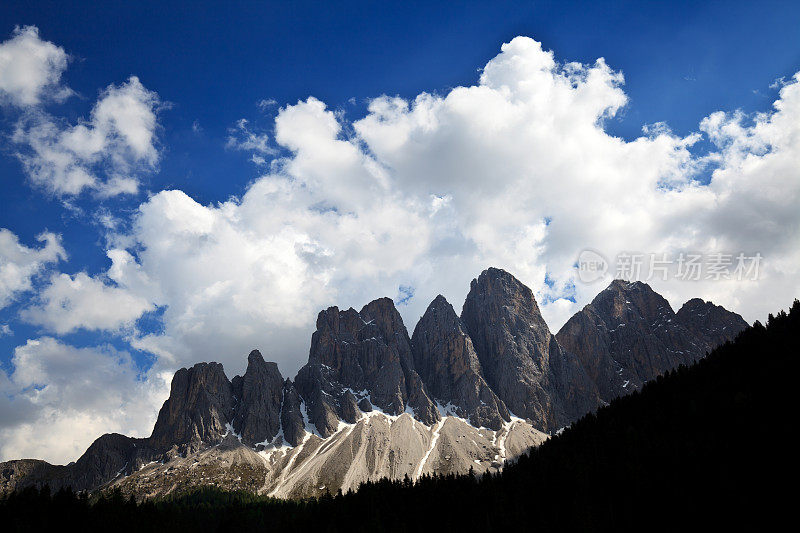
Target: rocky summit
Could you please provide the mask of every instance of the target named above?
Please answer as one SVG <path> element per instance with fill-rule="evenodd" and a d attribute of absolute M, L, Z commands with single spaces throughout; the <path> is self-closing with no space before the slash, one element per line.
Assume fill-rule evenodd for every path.
<path fill-rule="evenodd" d="M 577 357 L 596 387 L 604 403 L 641 387 L 644 382 L 682 364 L 687 365 L 696 361 L 717 345 L 733 338 L 748 325 L 741 316 L 699 299 L 691 299 L 676 314 L 665 299 L 645 283 L 615 280 L 590 303 L 568 320 L 556 336 L 558 343 Z"/>
<path fill-rule="evenodd" d="M 562 348 L 551 333 L 540 312 L 531 290 L 510 274 L 500 269 L 490 268 L 473 281 L 462 310 L 462 318 L 475 346 L 487 381 L 498 396 L 513 413 L 530 421 L 537 428 L 546 432 L 555 431 L 597 407 L 599 399 L 597 389 L 576 357 Z"/>
<path fill-rule="evenodd" d="M 427 388 L 444 410 L 469 421 L 472 425 L 497 430 L 505 423 L 510 421 L 510 414 L 505 404 L 494 392 L 486 381 L 477 353 L 462 321 L 444 297 L 439 295 L 429 306 L 415 328 L 412 338 L 415 365 Z"/>
<path fill-rule="evenodd" d="M 391 299 L 377 299 L 359 310 L 331 307 L 319 313 L 307 362 L 293 380 L 283 378 L 276 364 L 266 361 L 256 349 L 249 354 L 246 372 L 229 380 L 220 363 L 201 363 L 177 371 L 150 438 L 132 438 L 112 433 L 99 437 L 77 461 L 63 467 L 29 459 L 0 463 L 0 494 L 28 486 L 72 487 L 76 490 L 93 491 L 117 488 L 140 499 L 207 486 L 294 498 L 357 488 L 361 482 L 386 477 L 415 479 L 425 474 L 497 471 L 503 464 L 604 403 L 632 391 L 667 370 L 695 361 L 748 326 L 740 316 L 699 298 L 688 301 L 676 314 L 667 301 L 646 284 L 615 281 L 553 335 L 542 317 L 532 291 L 509 273 L 492 267 L 473 280 L 460 316 L 442 295 L 434 298 L 410 335 Z"/>
<path fill-rule="evenodd" d="M 350 309 L 342 312 L 334 306 L 320 313 L 317 320 L 317 329 L 312 336 L 309 361 L 299 372 L 296 379 L 297 389 L 306 402 L 309 420 L 322 437 L 333 435 L 340 422 L 355 423 L 364 411 L 369 412 L 374 408 L 392 416 L 408 412 L 421 421 L 429 425 L 438 421 L 440 416 L 415 369 L 409 336 L 399 313 L 390 299 L 381 298 L 366 305 L 360 312 Z"/>

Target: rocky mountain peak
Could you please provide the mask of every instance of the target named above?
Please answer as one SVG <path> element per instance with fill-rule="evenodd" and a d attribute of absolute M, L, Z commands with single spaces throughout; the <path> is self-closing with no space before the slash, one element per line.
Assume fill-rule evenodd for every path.
<path fill-rule="evenodd" d="M 681 309 L 689 310 L 702 310 L 706 309 L 710 306 L 717 307 L 710 301 L 707 302 L 701 298 L 696 298 L 691 299 L 684 303 Z"/>
<path fill-rule="evenodd" d="M 281 426 L 280 416 L 281 412 L 282 396 L 284 382 L 276 362 L 266 362 L 258 350 L 253 350 L 248 357 L 248 365 L 245 373 L 242 377 L 236 376 L 232 381 L 232 389 L 235 401 L 232 425 L 234 429 L 242 438 L 242 442 L 250 446 L 268 442 L 273 440 L 280 430 Z"/>
<path fill-rule="evenodd" d="M 597 295 L 591 304 L 599 312 L 605 316 L 623 319 L 630 319 L 633 311 L 637 319 L 654 320 L 660 317 L 672 317 L 674 313 L 668 301 L 655 291 L 646 283 L 638 281 L 632 282 L 621 280 L 613 280 L 609 287 Z"/>
<path fill-rule="evenodd" d="M 477 354 L 462 322 L 451 305 L 440 294 L 431 303 L 415 328 L 412 340 L 415 367 L 430 393 L 448 412 L 469 420 L 473 425 L 499 430 L 504 421 L 510 420 L 507 408 L 486 383 Z"/>
<path fill-rule="evenodd" d="M 475 279 L 471 282 L 469 294 L 462 310 L 462 314 L 469 308 L 482 307 L 487 315 L 495 316 L 499 319 L 514 320 L 519 319 L 535 326 L 543 334 L 550 331 L 541 315 L 540 310 L 531 290 L 514 276 L 504 270 L 492 267 L 485 270 Z M 470 311 L 468 314 L 475 314 Z"/>
<path fill-rule="evenodd" d="M 337 428 L 339 420 L 354 423 L 362 410 L 375 407 L 389 414 L 400 414 L 410 407 L 418 419 L 427 422 L 438 420 L 438 413 L 414 368 L 410 340 L 400 315 L 391 299 L 381 298 L 364 306 L 360 312 L 350 309 L 342 311 L 335 307 L 329 308 L 318 316 L 317 329 L 312 336 L 309 363 L 299 371 L 296 381 L 297 390 L 306 402 L 310 421 L 321 435 L 328 436 Z"/>
<path fill-rule="evenodd" d="M 666 300 L 645 283 L 615 280 L 563 326 L 556 336 L 560 344 L 577 355 L 589 375 L 598 386 L 603 400 L 607 401 L 638 388 L 646 381 L 682 364 L 690 364 L 704 355 L 706 351 L 726 338 L 730 338 L 747 325 L 740 316 L 698 299 L 690 300 L 677 315 Z"/>
<path fill-rule="evenodd" d="M 452 308 L 452 306 L 446 299 L 443 295 L 439 294 L 430 302 L 428 309 L 438 310 L 441 309 L 445 309 L 448 307 Z"/>
<path fill-rule="evenodd" d="M 739 315 L 709 301 L 705 301 L 699 298 L 693 298 L 686 302 L 676 314 L 678 321 L 702 342 L 701 349 L 706 353 L 718 345 L 733 339 L 736 335 L 747 327 L 748 323 Z"/>
<path fill-rule="evenodd" d="M 420 324 L 432 320 L 438 324 L 456 327 L 460 324 L 460 320 L 451 304 L 447 301 L 445 297 L 441 295 L 437 295 L 427 308 L 417 325 L 415 331 L 419 328 Z"/>
<path fill-rule="evenodd" d="M 221 363 L 199 363 L 190 368 L 183 368 L 177 371 L 173 378 L 169 397 L 160 410 L 150 441 L 158 448 L 166 450 L 176 445 L 180 450 L 195 450 L 206 444 L 216 444 L 227 432 L 227 423 L 232 417 L 234 404 L 232 386 L 225 374 Z"/>
<path fill-rule="evenodd" d="M 407 332 L 401 316 L 394 304 L 393 300 L 387 297 L 383 297 L 372 301 L 365 305 L 358 314 L 368 323 L 372 323 L 379 328 L 384 337 L 388 337 L 394 334 L 401 334 Z"/>
<path fill-rule="evenodd" d="M 514 414 L 529 419 L 535 427 L 547 432 L 557 430 L 584 413 L 595 408 L 599 400 L 595 387 L 576 358 L 563 350 L 551 333 L 541 314 L 531 290 L 510 274 L 500 269 L 489 268 L 473 281 L 462 310 L 462 318 L 476 351 L 487 382 L 492 389 Z"/>
<path fill-rule="evenodd" d="M 263 357 L 259 350 L 254 349 L 249 353 L 248 358 L 248 367 L 251 365 L 260 366 L 266 364 L 266 362 Z"/>

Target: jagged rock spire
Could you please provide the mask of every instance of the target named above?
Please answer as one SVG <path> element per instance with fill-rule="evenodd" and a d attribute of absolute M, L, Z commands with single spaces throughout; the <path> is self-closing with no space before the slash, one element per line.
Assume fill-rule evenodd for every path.
<path fill-rule="evenodd" d="M 227 432 L 227 425 L 232 417 L 234 404 L 231 384 L 224 372 L 221 363 L 199 363 L 188 369 L 184 368 L 177 371 L 172 381 L 170 395 L 160 410 L 153 432 L 150 439 L 156 448 L 168 449 L 176 445 L 181 451 L 193 451 L 205 445 L 218 443 Z"/>
<path fill-rule="evenodd" d="M 415 328 L 412 339 L 415 366 L 428 390 L 441 405 L 452 405 L 452 411 L 458 416 L 469 420 L 473 425 L 498 430 L 504 422 L 510 420 L 507 408 L 485 381 L 477 354 L 462 322 L 452 307 L 440 294 L 431 303 Z"/>
<path fill-rule="evenodd" d="M 409 337 L 399 313 L 390 299 L 382 298 L 367 304 L 359 313 L 352 309 L 341 311 L 335 306 L 320 313 L 317 320 L 317 330 L 313 334 L 308 364 L 301 369 L 296 379 L 296 387 L 306 401 L 309 418 L 321 435 L 327 436 L 335 430 L 340 419 L 350 423 L 355 422 L 360 412 L 359 404 L 367 400 L 372 405 L 389 414 L 400 414 L 410 407 L 416 417 L 427 424 L 438 420 L 438 413 L 414 367 Z"/>
<path fill-rule="evenodd" d="M 596 388 L 575 356 L 563 350 L 551 333 L 540 312 L 531 290 L 510 274 L 500 269 L 489 268 L 473 281 L 462 311 L 462 317 L 476 350 L 487 382 L 498 396 L 515 415 L 529 419 L 535 427 L 547 432 L 555 431 L 597 407 L 599 400 Z"/>
<path fill-rule="evenodd" d="M 235 399 L 235 409 L 232 424 L 233 428 L 242 437 L 242 442 L 250 446 L 272 441 L 279 432 L 281 427 L 280 417 L 283 392 L 283 379 L 276 363 L 272 362 L 266 362 L 258 350 L 253 350 L 248 357 L 248 366 L 243 376 L 236 376 L 232 381 L 232 388 Z"/>
<path fill-rule="evenodd" d="M 304 421 L 301 408 L 302 400 L 292 381 L 287 379 L 283 385 L 283 402 L 281 408 L 280 420 L 285 442 L 292 446 L 296 446 L 301 442 L 305 432 L 305 421 Z"/>

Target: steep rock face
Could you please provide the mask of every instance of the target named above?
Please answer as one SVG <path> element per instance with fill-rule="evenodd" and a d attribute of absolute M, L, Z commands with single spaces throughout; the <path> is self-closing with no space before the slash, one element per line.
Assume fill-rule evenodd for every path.
<path fill-rule="evenodd" d="M 90 490 L 121 474 L 133 471 L 142 463 L 149 460 L 155 454 L 150 450 L 146 439 L 135 439 L 119 434 L 105 434 L 96 440 L 76 462 L 68 467 L 71 471 L 72 487 L 76 490 Z"/>
<path fill-rule="evenodd" d="M 302 412 L 302 400 L 291 380 L 287 379 L 283 386 L 283 400 L 280 417 L 284 440 L 291 446 L 296 446 L 301 442 L 305 432 L 305 423 Z"/>
<path fill-rule="evenodd" d="M 597 384 L 603 400 L 607 401 L 641 387 L 644 382 L 682 364 L 690 364 L 704 356 L 706 352 L 727 338 L 726 333 L 736 334 L 747 325 L 740 316 L 697 299 L 688 302 L 680 316 L 676 315 L 667 301 L 644 283 L 615 280 L 589 304 L 566 323 L 556 336 L 560 344 L 577 355 L 589 375 Z"/>
<path fill-rule="evenodd" d="M 321 436 L 326 437 L 334 433 L 338 426 L 340 419 L 346 420 L 351 409 L 351 404 L 355 400 L 352 394 L 336 381 L 336 376 L 330 369 L 319 363 L 313 364 L 309 363 L 300 369 L 295 379 L 295 384 L 303 400 L 302 404 L 308 421 Z"/>
<path fill-rule="evenodd" d="M 568 321 L 557 334 L 556 338 L 566 349 L 576 354 L 589 375 L 596 383 L 604 401 L 609 401 L 615 397 L 641 387 L 644 382 L 680 364 L 694 360 L 699 355 L 692 345 L 693 337 L 687 329 L 679 323 L 668 302 L 644 283 L 615 280 L 588 305 Z"/>
<path fill-rule="evenodd" d="M 442 405 L 449 405 L 456 416 L 467 419 L 476 427 L 486 427 L 497 430 L 510 419 L 507 408 L 485 381 L 477 354 L 462 322 L 452 307 L 440 294 L 429 306 L 415 328 L 412 338 L 414 365 L 431 395 Z"/>
<path fill-rule="evenodd" d="M 575 356 L 564 350 L 552 335 L 540 312 L 531 290 L 510 274 L 500 269 L 489 268 L 473 281 L 462 312 L 462 318 L 477 352 L 486 380 L 496 394 L 514 414 L 532 420 L 533 426 L 546 432 L 555 431 L 597 407 L 599 398 L 596 388 Z"/>
<path fill-rule="evenodd" d="M 218 443 L 228 431 L 227 425 L 233 416 L 233 399 L 232 386 L 219 363 L 199 363 L 188 369 L 184 368 L 177 371 L 173 379 L 169 398 L 161 408 L 150 440 L 153 447 L 166 451 L 175 445 L 180 452 L 195 451 L 205 445 Z"/>
<path fill-rule="evenodd" d="M 329 436 L 337 429 L 339 420 L 354 424 L 361 412 L 374 406 L 388 414 L 400 414 L 410 407 L 418 419 L 426 423 L 438 421 L 438 413 L 413 366 L 413 358 L 408 335 L 401 318 L 390 299 L 382 298 L 366 305 L 360 312 L 350 309 L 343 311 L 332 307 L 320 313 L 317 320 L 317 329 L 312 337 L 309 361 L 299 372 L 296 379 L 296 386 L 306 404 L 309 420 L 323 437 Z"/>
<path fill-rule="evenodd" d="M 232 423 L 233 428 L 242 437 L 242 442 L 249 446 L 254 446 L 259 443 L 272 441 L 281 429 L 281 408 L 284 382 L 276 363 L 272 362 L 265 362 L 259 351 L 253 350 L 248 357 L 248 365 L 245 373 L 242 377 L 236 376 L 232 381 L 232 392 L 235 399 L 234 415 Z"/>
<path fill-rule="evenodd" d="M 377 327 L 391 352 L 396 352 L 405 382 L 406 396 L 403 400 L 406 406 L 412 409 L 416 418 L 426 424 L 431 424 L 439 420 L 439 415 L 420 378 L 413 365 L 413 354 L 411 348 L 411 342 L 406 328 L 398 311 L 390 298 L 381 298 L 371 302 L 362 308 L 360 314 L 368 324 L 373 324 Z M 399 414 L 403 408 L 393 410 L 394 414 Z"/>
<path fill-rule="evenodd" d="M 642 383 L 642 379 L 620 363 L 614 358 L 612 340 L 604 321 L 600 318 L 590 309 L 585 309 L 572 317 L 561 329 L 556 335 L 557 340 L 566 349 L 578 356 L 588 375 L 596 385 L 603 401 L 608 402 L 616 396 L 639 388 Z"/>
<path fill-rule="evenodd" d="M 748 327 L 748 323 L 739 315 L 709 301 L 704 301 L 698 297 L 686 302 L 676 314 L 677 318 L 695 337 L 701 341 L 701 349 L 706 352 L 727 341 L 733 340 L 736 335 Z"/>

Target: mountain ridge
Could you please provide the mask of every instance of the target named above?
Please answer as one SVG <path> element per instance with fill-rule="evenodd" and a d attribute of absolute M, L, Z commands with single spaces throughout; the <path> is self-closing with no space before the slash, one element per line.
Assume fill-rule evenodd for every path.
<path fill-rule="evenodd" d="M 150 437 L 141 439 L 112 434 L 99 437 L 75 463 L 62 467 L 35 460 L 9 461 L 0 465 L 0 494 L 28 485 L 70 486 L 79 491 L 115 486 L 138 496 L 153 496 L 206 483 L 286 497 L 312 496 L 382 477 L 413 479 L 424 473 L 498 472 L 503 463 L 589 412 L 679 364 L 690 364 L 706 354 L 704 350 L 732 337 L 747 325 L 739 315 L 694 298 L 675 313 L 664 299 L 644 283 L 613 282 L 554 334 L 550 331 L 529 288 L 501 269 L 490 268 L 473 280 L 460 317 L 442 295 L 433 300 L 410 336 L 393 302 L 385 297 L 366 304 L 361 311 L 331 307 L 319 313 L 307 362 L 292 380 L 282 376 L 276 364 L 265 361 L 258 349 L 249 353 L 246 372 L 229 380 L 220 363 L 200 363 L 177 371 Z"/>

